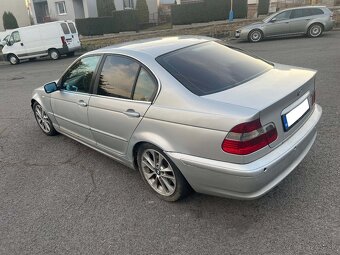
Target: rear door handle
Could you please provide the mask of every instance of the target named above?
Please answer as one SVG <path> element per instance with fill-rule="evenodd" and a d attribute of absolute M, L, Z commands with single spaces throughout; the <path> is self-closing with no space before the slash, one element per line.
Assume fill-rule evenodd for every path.
<path fill-rule="evenodd" d="M 78 103 L 78 105 L 83 107 L 87 107 L 87 103 L 82 100 L 79 100 Z"/>
<path fill-rule="evenodd" d="M 139 118 L 140 117 L 140 113 L 139 113 L 132 109 L 128 109 L 128 110 L 124 112 L 125 115 L 131 117 Z"/>

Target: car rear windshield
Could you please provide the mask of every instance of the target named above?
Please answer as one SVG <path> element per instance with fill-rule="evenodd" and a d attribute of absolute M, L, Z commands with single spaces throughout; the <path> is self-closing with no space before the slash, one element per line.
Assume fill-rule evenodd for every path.
<path fill-rule="evenodd" d="M 247 81 L 265 72 L 274 66 L 258 58 L 251 56 L 240 51 L 216 42 L 206 42 L 171 52 L 156 58 L 157 62 L 189 90 L 198 96 L 202 96 L 218 92 L 229 89 Z"/>

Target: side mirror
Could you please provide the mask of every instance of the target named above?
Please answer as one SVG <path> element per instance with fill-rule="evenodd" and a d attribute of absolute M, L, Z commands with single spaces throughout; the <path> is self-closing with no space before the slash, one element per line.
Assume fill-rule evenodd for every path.
<path fill-rule="evenodd" d="M 270 22 L 274 23 L 278 20 L 276 18 L 272 18 Z"/>
<path fill-rule="evenodd" d="M 57 84 L 54 82 L 50 82 L 52 83 L 48 83 L 44 85 L 44 89 L 47 94 L 49 94 L 54 92 L 58 90 Z"/>

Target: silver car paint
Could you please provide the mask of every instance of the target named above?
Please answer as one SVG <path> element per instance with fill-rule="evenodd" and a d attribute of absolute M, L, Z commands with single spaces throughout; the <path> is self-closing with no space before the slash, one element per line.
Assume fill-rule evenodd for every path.
<path fill-rule="evenodd" d="M 303 7 L 291 8 L 282 10 L 268 17 L 261 22 L 257 22 L 240 28 L 236 30 L 236 37 L 244 40 L 248 40 L 248 36 L 250 32 L 255 29 L 258 29 L 262 31 L 265 38 L 289 35 L 306 34 L 310 26 L 315 23 L 321 23 L 324 27 L 324 31 L 330 31 L 334 26 L 334 21 L 330 18 L 331 12 L 327 7 L 323 6 L 305 6 Z M 296 9 L 300 8 L 318 8 L 323 10 L 324 14 L 320 15 L 316 15 L 304 17 L 273 22 L 269 21 L 274 18 L 282 12 Z"/>
<path fill-rule="evenodd" d="M 315 71 L 276 64 L 273 69 L 245 83 L 226 91 L 203 97 L 192 94 L 162 67 L 154 60 L 157 56 L 180 48 L 215 39 L 203 37 L 176 37 L 140 41 L 106 48 L 85 54 L 85 56 L 96 54 L 120 54 L 129 56 L 141 62 L 151 70 L 157 78 L 159 87 L 157 96 L 152 103 L 140 102 L 90 95 L 87 108 L 76 106 L 71 113 L 66 113 L 58 99 L 61 93 L 71 93 L 62 91 L 46 94 L 42 88 L 35 89 L 32 99 L 40 103 L 47 112 L 56 130 L 132 168 L 134 167 L 135 149 L 141 142 L 148 142 L 156 145 L 169 155 L 194 189 L 199 192 L 224 196 L 243 198 L 254 198 L 266 192 L 286 175 L 294 169 L 308 151 L 315 138 L 315 127 L 321 115 L 321 108 L 315 104 L 308 115 L 290 132 L 289 137 L 285 137 L 272 148 L 268 146 L 247 156 L 232 155 L 221 151 L 221 144 L 230 129 L 237 124 L 261 117 L 261 121 L 277 121 L 281 113 L 278 109 L 283 110 L 299 99 L 300 95 L 296 95 L 296 90 L 300 90 L 309 97 L 314 88 L 314 79 Z M 246 167 L 248 172 L 254 172 L 259 166 L 265 166 L 267 172 L 263 179 L 259 176 L 244 183 L 242 173 Z M 140 112 L 141 117 L 137 118 L 129 117 L 124 114 L 129 108 Z M 87 109 L 89 120 L 85 121 L 76 108 Z M 58 118 L 58 111 L 68 114 L 69 121 Z M 211 169 L 220 169 L 222 165 L 226 172 L 220 171 L 218 175 L 211 175 Z M 261 93 L 256 99 L 250 94 L 255 92 L 258 85 Z M 231 178 L 229 166 L 240 174 Z M 288 155 L 282 162 L 282 157 L 278 157 L 278 150 Z M 72 102 L 79 100 L 81 95 L 76 95 Z M 254 92 L 246 92 L 250 87 L 254 87 Z M 236 191 L 233 185 L 238 183 L 238 187 Z M 298 148 L 298 153 L 290 153 Z M 271 167 L 278 164 L 282 167 Z M 274 94 L 281 89 L 280 94 Z"/>

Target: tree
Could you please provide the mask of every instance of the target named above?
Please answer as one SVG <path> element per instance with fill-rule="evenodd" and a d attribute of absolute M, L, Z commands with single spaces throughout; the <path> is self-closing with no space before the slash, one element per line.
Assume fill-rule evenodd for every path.
<path fill-rule="evenodd" d="M 144 24 L 149 23 L 149 11 L 148 6 L 146 2 L 146 0 L 137 0 L 136 6 L 136 10 L 138 11 L 137 15 L 138 17 L 138 21 L 140 24 Z"/>
<path fill-rule="evenodd" d="M 112 16 L 112 12 L 116 10 L 115 7 L 114 0 L 96 0 L 97 4 L 98 17 Z"/>
<path fill-rule="evenodd" d="M 5 30 L 10 29 L 14 29 L 19 27 L 16 19 L 14 15 L 10 12 L 4 12 L 3 17 L 3 25 Z"/>

